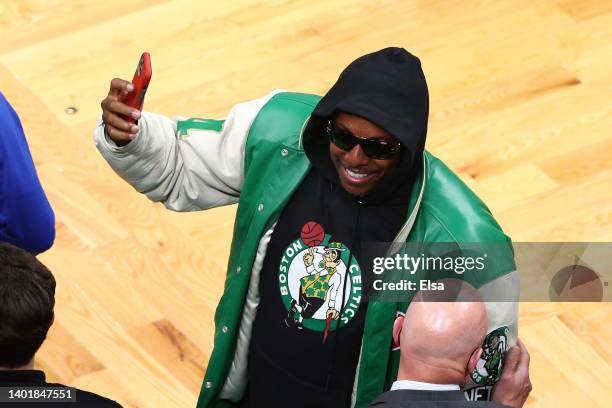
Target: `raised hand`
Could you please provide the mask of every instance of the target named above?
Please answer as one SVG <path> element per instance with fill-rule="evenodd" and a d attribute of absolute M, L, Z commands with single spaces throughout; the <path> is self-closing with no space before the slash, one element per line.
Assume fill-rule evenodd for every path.
<path fill-rule="evenodd" d="M 308 253 L 303 256 L 304 264 L 307 267 L 313 265 L 314 257 L 314 256 L 312 248 L 311 246 L 308 250 Z"/>
<path fill-rule="evenodd" d="M 118 78 L 114 78 L 111 82 L 109 92 L 105 99 L 100 103 L 103 111 L 102 117 L 105 127 L 106 134 L 119 146 L 124 146 L 136 137 L 138 130 L 138 125 L 127 122 L 126 117 L 130 117 L 134 119 L 139 119 L 141 114 L 138 110 L 120 102 L 128 93 L 134 90 L 133 84 L 128 81 Z"/>

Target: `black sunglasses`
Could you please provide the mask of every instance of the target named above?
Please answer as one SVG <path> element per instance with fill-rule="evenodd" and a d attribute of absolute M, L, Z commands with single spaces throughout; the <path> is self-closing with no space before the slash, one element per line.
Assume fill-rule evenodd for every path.
<path fill-rule="evenodd" d="M 326 129 L 329 140 L 342 150 L 349 151 L 359 144 L 366 156 L 373 159 L 384 160 L 390 159 L 396 155 L 401 149 L 401 143 L 393 140 L 388 140 L 380 138 L 366 138 L 358 137 L 345 130 L 334 125 L 329 121 Z"/>

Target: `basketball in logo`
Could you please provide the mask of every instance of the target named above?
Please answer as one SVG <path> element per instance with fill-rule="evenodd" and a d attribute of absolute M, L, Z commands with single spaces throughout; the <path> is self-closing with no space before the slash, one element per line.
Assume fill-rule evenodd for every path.
<path fill-rule="evenodd" d="M 302 227 L 301 234 L 301 239 L 304 243 L 310 247 L 317 246 L 321 244 L 325 237 L 325 233 L 323 227 L 319 224 L 313 221 L 309 221 Z"/>

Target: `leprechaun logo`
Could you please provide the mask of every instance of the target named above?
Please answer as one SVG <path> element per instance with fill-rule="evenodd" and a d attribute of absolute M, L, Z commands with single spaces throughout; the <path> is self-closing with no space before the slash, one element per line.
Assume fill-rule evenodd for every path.
<path fill-rule="evenodd" d="M 471 377 L 474 382 L 481 385 L 492 385 L 496 383 L 501 376 L 503 369 L 503 361 L 507 346 L 508 327 L 501 327 L 487 334 L 484 340 L 483 345 L 483 352 L 478 362 L 475 370 L 471 373 Z"/>
<path fill-rule="evenodd" d="M 330 235 L 325 233 L 322 225 L 310 220 L 302 228 L 300 237 L 288 245 L 283 254 L 279 268 L 279 288 L 287 313 L 284 321 L 287 326 L 299 330 L 306 329 L 323 332 L 323 342 L 329 331 L 344 326 L 356 315 L 361 299 L 361 271 L 357 261 L 348 248 L 340 242 L 332 241 Z"/>

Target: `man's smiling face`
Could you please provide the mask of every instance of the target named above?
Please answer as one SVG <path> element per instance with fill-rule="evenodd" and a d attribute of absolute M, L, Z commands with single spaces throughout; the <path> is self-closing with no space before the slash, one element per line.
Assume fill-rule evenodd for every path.
<path fill-rule="evenodd" d="M 330 155 L 339 177 L 341 185 L 349 194 L 356 196 L 363 196 L 373 189 L 382 179 L 390 173 L 397 164 L 400 157 L 399 152 L 390 158 L 385 160 L 373 159 L 367 156 L 359 144 L 348 150 L 344 150 L 330 141 Z M 332 125 L 362 139 L 378 139 L 394 142 L 393 137 L 385 130 L 373 123 L 361 117 L 340 111 L 332 120 Z"/>

